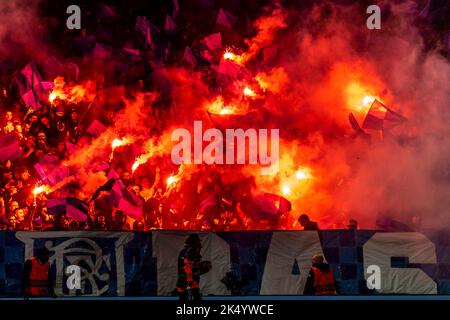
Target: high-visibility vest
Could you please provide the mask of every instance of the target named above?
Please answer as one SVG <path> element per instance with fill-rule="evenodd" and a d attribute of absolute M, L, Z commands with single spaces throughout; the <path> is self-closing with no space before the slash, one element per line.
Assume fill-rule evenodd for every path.
<path fill-rule="evenodd" d="M 31 260 L 31 271 L 29 280 L 28 285 L 26 289 L 27 293 L 33 296 L 48 296 L 48 285 L 47 287 L 49 272 L 49 262 L 43 263 L 45 264 L 40 264 L 34 256 Z"/>
<path fill-rule="evenodd" d="M 321 270 L 316 267 L 312 267 L 312 270 L 314 274 L 314 294 L 317 295 L 335 295 L 336 293 L 335 287 L 334 284 L 334 279 L 333 272 L 331 268 L 331 266 L 327 272 L 322 272 Z"/>

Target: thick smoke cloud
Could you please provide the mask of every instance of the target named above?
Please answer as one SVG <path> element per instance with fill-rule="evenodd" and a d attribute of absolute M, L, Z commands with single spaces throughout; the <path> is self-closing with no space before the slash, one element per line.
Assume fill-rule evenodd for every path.
<path fill-rule="evenodd" d="M 378 215 L 385 215 L 411 225 L 421 219 L 423 227 L 438 227 L 450 222 L 450 166 L 450 129 L 448 125 L 450 93 L 450 63 L 435 49 L 425 48 L 425 41 L 417 26 L 424 22 L 417 17 L 422 5 L 409 1 L 379 3 L 383 10 L 382 30 L 366 29 L 366 7 L 363 3 L 329 2 L 321 1 L 307 5 L 269 6 L 254 22 L 255 37 L 245 38 L 241 63 L 251 71 L 264 97 L 264 104 L 247 107 L 258 114 L 258 124 L 268 128 L 280 128 L 280 172 L 274 176 L 261 176 L 259 168 L 248 166 L 185 166 L 178 170 L 177 178 L 188 180 L 195 176 L 205 185 L 214 176 L 220 176 L 224 185 L 235 185 L 249 177 L 253 180 L 255 190 L 282 194 L 293 203 L 290 224 L 302 213 L 307 213 L 323 227 L 343 228 L 349 218 L 357 218 L 362 228 L 374 228 Z M 151 162 L 167 158 L 171 152 L 170 132 L 177 127 L 191 128 L 194 120 L 202 120 L 210 126 L 217 125 L 205 111 L 215 96 L 203 74 L 172 66 L 159 70 L 157 83 L 164 86 L 172 101 L 171 120 L 163 124 L 154 124 L 151 116 L 157 108 L 154 104 L 162 96 L 158 93 L 141 94 L 128 99 L 122 86 L 108 88 L 109 99 L 120 101 L 125 106 L 117 115 L 115 124 L 97 139 L 81 142 L 77 152 L 66 161 L 66 165 L 79 172 L 80 198 L 86 197 L 107 180 L 94 168 L 103 160 L 109 158 L 111 141 L 119 135 L 133 140 L 133 156 L 128 171 L 137 155 L 147 155 Z M 39 43 L 29 22 L 35 20 L 36 6 L 21 6 L 19 1 L 1 4 L 0 40 L 9 44 L 0 46 L 0 52 L 4 54 L 21 49 L 31 50 Z M 356 136 L 348 122 L 348 115 L 351 111 L 361 124 L 369 108 L 362 101 L 365 96 L 377 97 L 392 109 L 409 118 L 406 123 L 384 133 L 372 131 L 370 142 Z M 156 126 L 166 127 L 155 137 L 148 128 Z M 300 179 L 296 176 L 300 169 L 303 175 Z"/>

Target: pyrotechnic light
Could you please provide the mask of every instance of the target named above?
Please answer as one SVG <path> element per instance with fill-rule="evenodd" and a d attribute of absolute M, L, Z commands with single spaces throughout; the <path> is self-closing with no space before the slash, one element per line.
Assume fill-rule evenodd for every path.
<path fill-rule="evenodd" d="M 368 87 L 358 82 L 353 82 L 348 85 L 346 90 L 347 96 L 347 103 L 349 108 L 354 111 L 361 112 L 367 112 L 374 101 L 377 99 L 381 101 L 377 96 L 371 94 L 376 89 Z"/>
<path fill-rule="evenodd" d="M 50 93 L 49 97 L 49 101 L 52 103 L 56 98 L 56 93 L 55 95 L 52 91 L 52 93 Z"/>
<path fill-rule="evenodd" d="M 311 174 L 310 169 L 302 167 L 297 170 L 295 176 L 297 180 L 305 180 L 311 178 Z"/>
<path fill-rule="evenodd" d="M 111 145 L 113 150 L 118 147 L 123 146 L 129 143 L 129 140 L 126 138 L 121 139 L 115 138 L 112 142 L 112 144 Z"/>
<path fill-rule="evenodd" d="M 134 173 L 139 166 L 146 163 L 151 156 L 151 154 L 143 154 L 137 158 L 132 166 L 132 174 Z"/>
<path fill-rule="evenodd" d="M 219 96 L 213 100 L 209 105 L 208 110 L 210 113 L 223 115 L 236 114 L 238 109 L 234 106 L 230 105 L 225 106 L 223 98 Z"/>
<path fill-rule="evenodd" d="M 175 177 L 173 176 L 169 176 L 166 181 L 167 185 L 168 186 L 173 185 L 171 184 L 175 183 Z"/>
<path fill-rule="evenodd" d="M 241 64 L 243 63 L 243 55 L 237 55 L 230 51 L 226 51 L 223 56 L 224 59 L 232 61 L 236 63 Z"/>
<path fill-rule="evenodd" d="M 228 51 L 224 53 L 223 57 L 224 59 L 233 60 L 231 61 L 235 60 L 236 56 L 234 53 Z"/>
<path fill-rule="evenodd" d="M 229 114 L 233 114 L 233 112 L 232 108 L 228 107 L 225 107 L 221 109 L 219 113 L 219 114 L 224 115 Z"/>
<path fill-rule="evenodd" d="M 291 192 L 291 190 L 289 186 L 288 185 L 284 185 L 282 188 L 282 191 L 283 195 L 289 195 Z"/>
<path fill-rule="evenodd" d="M 46 186 L 38 186 L 40 187 L 36 187 L 33 191 L 33 194 L 36 195 L 40 194 L 47 191 L 48 190 Z"/>
<path fill-rule="evenodd" d="M 371 96 L 365 96 L 362 101 L 362 105 L 365 107 L 370 107 L 375 100 L 375 98 Z"/>
<path fill-rule="evenodd" d="M 136 160 L 132 166 L 132 173 L 136 172 L 135 171 L 140 165 L 141 164 L 137 158 Z"/>
<path fill-rule="evenodd" d="M 247 97 L 255 97 L 256 95 L 256 94 L 252 89 L 247 86 L 247 87 L 244 88 L 244 95 Z"/>

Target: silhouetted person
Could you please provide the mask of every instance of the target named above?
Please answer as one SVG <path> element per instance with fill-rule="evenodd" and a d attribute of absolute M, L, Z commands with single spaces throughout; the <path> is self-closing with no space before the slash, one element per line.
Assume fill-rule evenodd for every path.
<path fill-rule="evenodd" d="M 298 221 L 303 228 L 303 230 L 319 230 L 319 228 L 317 222 L 311 221 L 307 215 L 306 214 L 302 214 L 299 218 Z"/>

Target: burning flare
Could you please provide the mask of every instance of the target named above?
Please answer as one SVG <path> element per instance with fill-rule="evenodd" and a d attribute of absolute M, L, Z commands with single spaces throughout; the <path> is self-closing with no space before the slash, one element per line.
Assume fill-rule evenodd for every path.
<path fill-rule="evenodd" d="M 47 186 L 43 185 L 35 188 L 34 187 L 33 194 L 36 195 L 46 192 L 44 193 L 47 193 L 49 189 Z"/>
<path fill-rule="evenodd" d="M 255 91 L 250 88 L 251 87 L 246 86 L 244 89 L 244 94 L 246 97 L 250 97 L 252 98 L 256 97 L 256 95 Z"/>
<path fill-rule="evenodd" d="M 223 57 L 224 59 L 232 61 L 238 64 L 243 65 L 244 61 L 244 56 L 242 55 L 237 55 L 232 52 L 229 50 L 228 50 L 224 53 Z"/>
<path fill-rule="evenodd" d="M 169 176 L 166 181 L 168 187 L 175 183 L 176 182 L 176 178 L 173 176 Z"/>

